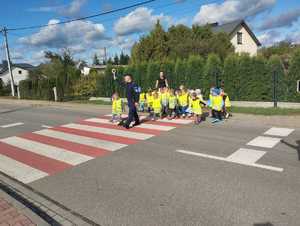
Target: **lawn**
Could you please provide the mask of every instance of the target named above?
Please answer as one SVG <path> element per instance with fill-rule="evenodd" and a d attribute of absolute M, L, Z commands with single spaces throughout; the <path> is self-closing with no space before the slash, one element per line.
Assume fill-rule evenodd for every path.
<path fill-rule="evenodd" d="M 267 108 L 249 107 L 232 107 L 231 110 L 232 113 L 239 113 L 257 115 L 263 115 L 267 116 L 278 115 L 300 115 L 300 109 L 296 109 L 280 108 Z"/>

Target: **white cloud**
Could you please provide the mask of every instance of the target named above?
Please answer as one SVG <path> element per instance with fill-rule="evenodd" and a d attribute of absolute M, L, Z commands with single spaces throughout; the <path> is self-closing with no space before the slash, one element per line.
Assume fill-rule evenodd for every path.
<path fill-rule="evenodd" d="M 226 0 L 222 3 L 218 4 L 219 3 L 214 3 L 201 6 L 200 10 L 194 18 L 193 22 L 196 24 L 201 24 L 212 23 L 216 22 L 223 23 L 230 22 L 239 19 L 244 19 L 251 16 L 254 16 L 271 8 L 276 4 L 276 0 Z"/>
<path fill-rule="evenodd" d="M 133 37 L 126 37 L 122 36 L 118 36 L 114 38 L 112 42 L 112 46 L 115 47 L 119 48 L 121 50 L 130 50 L 136 41 Z"/>
<path fill-rule="evenodd" d="M 279 42 L 283 40 L 284 39 L 281 35 L 281 33 L 275 30 L 273 30 L 266 32 L 261 34 L 261 35 L 258 36 L 258 38 L 262 44 L 263 46 L 267 47 Z"/>
<path fill-rule="evenodd" d="M 82 8 L 86 2 L 88 0 L 73 0 L 70 4 L 66 5 L 57 5 L 47 6 L 43 6 L 36 8 L 32 8 L 27 11 L 36 12 L 54 12 L 64 16 L 71 16 L 69 17 L 77 16 L 79 15 Z"/>
<path fill-rule="evenodd" d="M 128 35 L 133 33 L 137 33 L 144 32 L 151 30 L 157 21 L 158 20 L 163 21 L 161 22 L 166 22 L 170 21 L 170 17 L 166 16 L 162 14 L 158 15 L 153 15 L 153 10 L 149 9 L 145 7 L 140 7 L 131 12 L 125 16 L 120 18 L 114 25 L 114 29 L 118 36 L 119 35 Z"/>
<path fill-rule="evenodd" d="M 77 21 L 70 23 L 62 25 L 53 25 L 59 22 L 59 20 L 53 19 L 48 22 L 50 26 L 42 28 L 38 32 L 31 35 L 31 36 L 20 38 L 19 42 L 23 44 L 28 45 L 35 47 L 60 48 L 68 48 L 79 45 L 85 46 L 97 41 L 105 39 L 105 27 L 101 24 L 96 24 L 90 21 Z"/>

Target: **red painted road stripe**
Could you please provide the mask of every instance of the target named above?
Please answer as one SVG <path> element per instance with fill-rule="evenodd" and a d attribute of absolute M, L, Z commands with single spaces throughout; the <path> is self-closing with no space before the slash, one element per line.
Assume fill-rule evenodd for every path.
<path fill-rule="evenodd" d="M 98 157 L 103 156 L 110 153 L 110 151 L 103 149 L 93 147 L 86 145 L 71 142 L 42 135 L 31 133 L 20 136 L 20 137 L 46 144 L 57 147 L 65 149 L 69 151 L 78 153 L 92 157 Z"/>
<path fill-rule="evenodd" d="M 0 154 L 4 155 L 15 160 L 25 164 L 29 166 L 42 171 L 50 175 L 57 173 L 73 166 L 71 165 L 61 161 L 42 156 L 32 152 L 28 151 L 0 142 Z"/>
<path fill-rule="evenodd" d="M 82 124 L 96 127 L 105 128 L 120 130 L 125 131 L 134 132 L 138 132 L 147 134 L 156 135 L 160 135 L 161 133 L 161 131 L 150 129 L 135 127 L 131 128 L 128 130 L 125 128 L 121 126 L 118 126 L 113 124 L 109 124 L 94 122 L 84 121 L 80 121 L 79 124 Z"/>
<path fill-rule="evenodd" d="M 96 132 L 90 132 L 77 129 L 70 128 L 64 127 L 56 127 L 50 129 L 53 130 L 68 133 L 77 135 L 87 137 L 98 139 L 105 140 L 118 143 L 130 145 L 130 144 L 134 144 L 140 141 L 136 139 L 122 137 L 113 135 L 115 136 L 100 133 Z"/>

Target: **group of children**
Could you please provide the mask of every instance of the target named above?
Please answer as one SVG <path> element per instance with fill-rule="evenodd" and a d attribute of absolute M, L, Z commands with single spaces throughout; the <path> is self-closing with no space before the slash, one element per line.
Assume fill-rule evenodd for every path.
<path fill-rule="evenodd" d="M 166 88 L 162 88 L 158 90 L 153 90 L 149 89 L 148 92 L 141 92 L 139 100 L 139 112 L 149 112 L 149 119 L 154 120 L 161 118 L 167 118 L 170 120 L 178 118 L 194 117 L 194 124 L 199 124 L 203 117 L 203 113 L 202 108 L 206 106 L 210 108 L 211 115 L 213 118 L 213 124 L 231 116 L 229 111 L 231 104 L 228 96 L 221 88 L 211 88 L 210 93 L 209 100 L 205 103 L 200 89 L 192 90 L 187 90 L 183 85 L 177 90 Z M 121 115 L 124 110 L 123 104 L 121 99 L 117 93 L 114 93 L 112 100 L 112 114 L 113 116 L 112 121 L 116 121 L 121 120 Z"/>

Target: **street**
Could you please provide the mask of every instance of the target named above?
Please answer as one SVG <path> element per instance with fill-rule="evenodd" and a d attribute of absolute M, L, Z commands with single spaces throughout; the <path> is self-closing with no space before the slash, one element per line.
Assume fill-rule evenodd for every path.
<path fill-rule="evenodd" d="M 266 225 L 295 226 L 299 225 L 300 197 L 299 160 L 300 126 L 298 117 L 272 119 L 261 116 L 249 116 L 237 115 L 225 122 L 213 125 L 208 118 L 197 127 L 188 120 L 151 122 L 145 123 L 138 129 L 126 131 L 105 121 L 110 111 L 107 107 L 90 108 L 86 107 L 77 108 L 67 107 L 21 105 L 1 103 L 0 118 L 0 161 L 9 160 L 12 165 L 7 168 L 0 166 L 2 172 L 23 182 L 36 190 L 100 225 L 208 225 L 221 226 Z M 26 168 L 27 172 L 18 171 Z M 7 147 L 11 148 L 11 152 L 7 151 Z"/>

